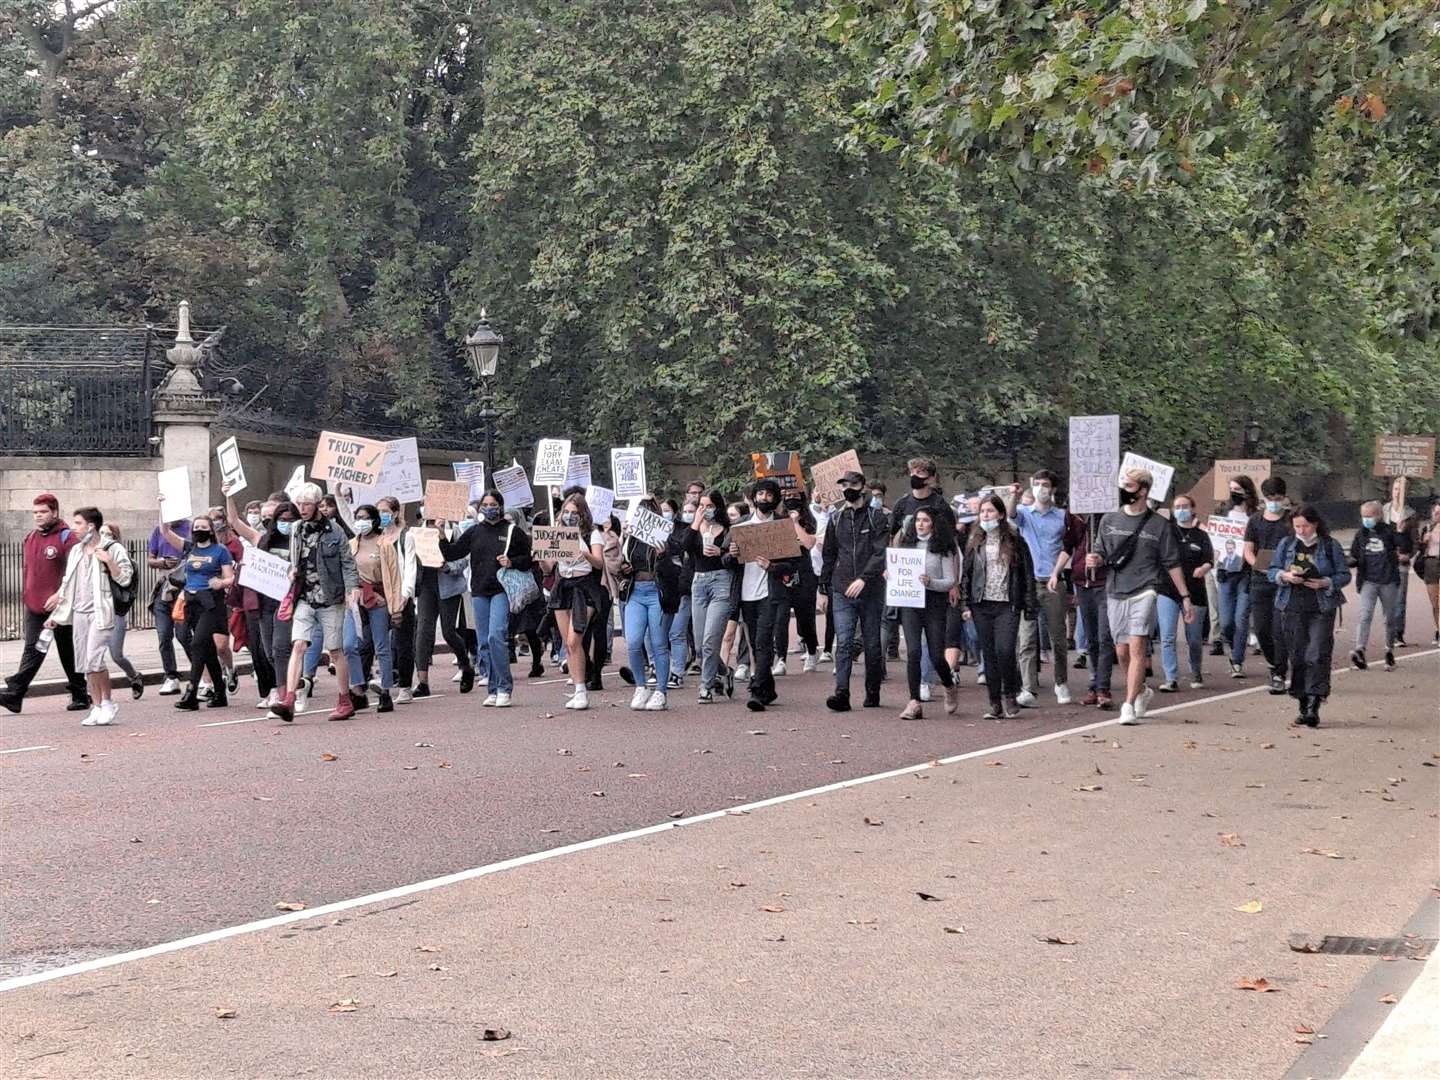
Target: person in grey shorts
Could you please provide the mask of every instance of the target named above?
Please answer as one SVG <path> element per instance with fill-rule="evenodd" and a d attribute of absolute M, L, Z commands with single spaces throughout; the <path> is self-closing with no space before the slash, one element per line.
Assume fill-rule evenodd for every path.
<path fill-rule="evenodd" d="M 1145 686 L 1146 644 L 1156 626 L 1157 583 L 1162 573 L 1168 573 L 1182 602 L 1183 618 L 1188 625 L 1197 617 L 1181 567 L 1180 552 L 1174 529 L 1168 520 L 1156 514 L 1147 506 L 1154 479 L 1147 469 L 1131 469 L 1122 474 L 1119 499 L 1122 509 L 1102 516 L 1093 551 L 1086 556 L 1087 568 L 1108 567 L 1107 614 L 1119 664 L 1127 668 L 1126 694 L 1120 717 L 1121 724 L 1134 724 L 1145 716 L 1153 691 Z"/>

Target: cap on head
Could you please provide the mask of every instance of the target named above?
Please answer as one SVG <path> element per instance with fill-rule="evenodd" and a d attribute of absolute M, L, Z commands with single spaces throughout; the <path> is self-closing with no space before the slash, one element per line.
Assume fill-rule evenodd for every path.
<path fill-rule="evenodd" d="M 862 472 L 851 470 L 843 474 L 840 479 L 841 484 L 857 484 L 864 486 L 866 481 Z"/>

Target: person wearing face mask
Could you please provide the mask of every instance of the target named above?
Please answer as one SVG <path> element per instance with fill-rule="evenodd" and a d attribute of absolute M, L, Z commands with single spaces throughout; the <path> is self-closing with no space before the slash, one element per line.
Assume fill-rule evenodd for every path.
<path fill-rule="evenodd" d="M 586 653 L 584 649 L 584 636 L 591 622 L 602 610 L 600 594 L 603 589 L 601 572 L 605 565 L 605 538 L 601 530 L 596 527 L 583 494 L 576 492 L 565 497 L 558 515 L 559 524 L 579 530 L 582 547 L 581 554 L 557 560 L 541 560 L 545 573 L 553 572 L 557 578 L 548 603 L 565 643 L 572 690 L 564 708 L 584 711 L 589 707 Z"/>
<path fill-rule="evenodd" d="M 1290 515 L 1286 498 L 1286 485 L 1283 479 L 1273 476 L 1262 482 L 1261 491 L 1265 508 L 1249 518 L 1244 537 L 1244 559 L 1251 572 L 1248 592 L 1241 597 L 1237 606 L 1231 658 L 1231 677 L 1240 678 L 1244 675 L 1243 665 L 1249 632 L 1253 630 L 1269 668 L 1269 693 L 1282 696 L 1286 691 L 1287 659 L 1274 634 L 1274 604 L 1278 588 L 1268 576 L 1270 562 L 1281 540 L 1291 535 Z"/>
<path fill-rule="evenodd" d="M 750 676 L 751 651 L 749 641 L 740 618 L 741 566 L 727 555 L 726 564 L 732 574 L 731 604 L 722 646 L 722 667 L 727 697 L 733 697 L 733 685 L 735 681 L 747 682 Z M 748 503 L 741 499 L 726 505 L 725 516 L 730 528 L 737 526 L 749 517 L 751 510 Z"/>
<path fill-rule="evenodd" d="M 191 635 L 191 668 L 189 682 L 185 692 L 175 704 L 176 709 L 192 711 L 199 709 L 199 690 L 202 674 L 208 673 L 213 691 L 208 705 L 214 709 L 228 706 L 227 687 L 216 646 L 216 636 L 223 632 L 226 615 L 224 596 L 235 580 L 234 560 L 227 548 L 217 541 L 212 521 L 208 514 L 193 518 L 188 542 L 165 525 L 162 495 L 160 512 L 162 533 L 167 543 L 183 549 L 185 620 Z"/>
<path fill-rule="evenodd" d="M 889 509 L 886 501 L 887 497 L 887 486 L 878 480 L 868 486 L 869 506 L 873 509 L 881 511 L 889 515 Z"/>
<path fill-rule="evenodd" d="M 925 591 L 925 607 L 901 609 L 900 618 L 906 644 L 906 664 L 910 698 L 899 719 L 910 720 L 922 718 L 921 675 L 922 635 L 927 643 L 936 675 L 944 688 L 944 709 L 951 716 L 958 710 L 958 689 L 944 654 L 945 623 L 950 591 L 958 583 L 958 552 L 950 516 L 927 506 L 917 509 L 898 539 L 898 547 L 922 550 L 925 554 L 925 565 L 920 581 Z"/>
<path fill-rule="evenodd" d="M 960 606 L 963 619 L 976 627 L 979 647 L 984 659 L 989 706 L 984 719 L 1012 719 L 1021 715 L 1017 698 L 1022 686 L 1017 659 L 1019 629 L 1023 620 L 1036 618 L 1040 601 L 1029 548 L 1007 517 L 1005 502 L 998 494 L 992 493 L 980 499 L 976 527 L 970 534 L 960 572 Z"/>
<path fill-rule="evenodd" d="M 391 598 L 399 595 L 400 571 L 396 549 L 378 530 L 379 511 L 374 505 L 364 504 L 353 509 L 352 524 L 354 536 L 348 544 L 356 566 L 360 589 L 359 602 L 346 611 L 343 638 L 349 677 L 348 690 L 351 704 L 358 711 L 369 707 L 361 648 L 373 657 L 378 670 L 379 687 L 377 712 L 386 713 L 393 711 L 393 672 L 390 634 Z"/>
<path fill-rule="evenodd" d="M 220 662 L 227 692 L 232 695 L 238 691 L 239 679 L 235 671 L 234 651 L 248 645 L 245 611 L 246 593 L 250 594 L 257 609 L 258 600 L 252 590 L 240 589 L 238 582 L 229 588 L 225 594 L 226 611 L 221 631 L 215 635 L 216 652 Z M 214 506 L 207 511 L 216 541 L 229 551 L 235 567 L 237 580 L 244 553 L 244 544 L 229 527 L 225 506 Z M 208 699 L 214 690 L 202 684 L 201 696 Z"/>
<path fill-rule="evenodd" d="M 279 665 L 287 660 L 290 649 L 290 623 L 277 618 L 281 601 L 257 593 L 257 610 L 246 612 L 248 641 L 257 682 L 263 696 L 256 707 L 270 709 L 279 698 Z M 253 523 L 248 509 L 245 521 L 235 521 L 233 499 L 227 499 L 227 513 L 232 529 L 241 540 L 261 551 L 282 556 L 288 556 L 288 531 L 298 516 L 293 506 L 283 493 L 264 502 Z"/>
<path fill-rule="evenodd" d="M 1188 495 L 1176 495 L 1172 504 L 1172 522 L 1180 555 L 1182 576 L 1188 584 L 1196 616 L 1192 622 L 1182 622 L 1182 601 L 1169 576 L 1160 577 L 1157 609 L 1161 639 L 1161 652 L 1164 680 L 1158 689 L 1163 693 L 1178 692 L 1179 667 L 1177 651 L 1177 626 L 1183 626 L 1187 645 L 1191 689 L 1201 689 L 1207 606 L 1208 602 L 1204 586 L 1212 565 L 1213 542 L 1197 521 L 1194 501 Z"/>
<path fill-rule="evenodd" d="M 1411 554 L 1410 538 L 1381 519 L 1382 508 L 1378 501 L 1372 500 L 1361 505 L 1361 526 L 1352 541 L 1347 564 L 1353 569 L 1360 606 L 1355 647 L 1350 656 L 1351 663 L 1358 671 L 1367 669 L 1366 654 L 1375 604 L 1379 601 L 1383 609 L 1385 645 L 1384 661 L 1387 672 L 1395 669 L 1394 650 L 1399 632 L 1398 615 L 1398 594 L 1407 585 L 1400 559 Z"/>
<path fill-rule="evenodd" d="M 438 569 L 421 565 L 417 569 L 415 602 L 417 615 L 416 640 L 416 683 L 412 693 L 414 699 L 431 696 L 430 669 L 434 655 L 437 620 L 444 640 L 459 663 L 460 672 L 459 689 L 462 694 L 473 692 L 476 673 L 470 657 L 470 650 L 458 624 L 464 595 L 467 589 L 468 559 L 448 560 Z M 453 541 L 462 537 L 475 525 L 479 511 L 478 504 L 471 504 L 464 520 L 455 523 L 448 533 L 441 527 L 442 537 Z M 532 663 L 539 664 L 539 646 L 532 654 Z"/>
<path fill-rule="evenodd" d="M 657 569 L 664 586 L 662 598 L 662 633 L 669 643 L 671 666 L 666 692 L 683 688 L 683 679 L 689 656 L 689 638 L 691 618 L 691 593 L 693 566 L 686 553 L 688 532 L 693 528 L 695 516 L 694 503 L 681 504 L 671 497 L 660 501 L 661 515 L 674 526 Z"/>
<path fill-rule="evenodd" d="M 147 547 L 147 566 L 158 571 L 151 600 L 152 612 L 164 679 L 158 692 L 162 697 L 178 694 L 182 691 L 174 644 L 178 641 L 188 661 L 191 644 L 189 630 L 183 620 L 175 620 L 173 613 L 183 585 L 185 573 L 181 561 L 183 545 L 178 547 L 167 543 L 158 525 L 152 530 Z M 184 519 L 167 523 L 171 531 L 183 539 L 188 539 L 190 522 Z"/>
<path fill-rule="evenodd" d="M 753 661 L 746 707 L 752 711 L 763 711 L 777 700 L 774 671 L 775 629 L 780 613 L 788 610 L 786 578 L 799 573 L 800 556 L 776 561 L 758 559 L 740 565 L 741 587 L 740 612 L 749 640 Z M 775 520 L 781 509 L 781 488 L 775 480 L 765 477 L 754 484 L 751 497 L 752 514 L 738 527 Z M 805 534 L 803 524 L 795 522 L 796 536 L 806 535 L 813 544 L 813 532 Z M 732 530 L 729 555 L 736 560 L 738 552 Z"/>
<path fill-rule="evenodd" d="M 795 524 L 797 537 L 801 545 L 801 557 L 794 561 L 796 570 L 782 576 L 781 602 L 775 613 L 775 641 L 772 674 L 778 676 L 786 675 L 786 658 L 789 649 L 790 619 L 793 612 L 796 629 L 804 654 L 802 670 L 807 673 L 815 670 L 819 645 L 817 629 L 817 610 L 818 578 L 810 556 L 818 544 L 818 528 L 803 491 L 792 490 L 783 492 L 781 510 Z"/>
<path fill-rule="evenodd" d="M 824 535 L 834 508 L 816 499 L 810 506 L 816 521 L 816 543 L 810 552 L 812 567 L 815 573 L 817 594 L 816 602 L 817 616 L 822 612 L 825 618 L 823 635 L 819 636 L 820 649 L 815 658 L 815 667 L 824 663 L 832 663 L 835 634 L 833 611 L 826 596 L 819 592 L 819 580 L 823 567 L 823 555 Z M 804 670 L 809 671 L 814 669 L 808 662 Z"/>
<path fill-rule="evenodd" d="M 144 695 L 144 678 L 124 651 L 128 625 L 128 609 L 123 612 L 117 604 L 114 624 L 109 645 L 109 657 L 126 675 L 133 699 L 138 700 Z M 107 521 L 100 528 L 101 544 L 107 546 L 112 543 L 123 547 L 123 533 L 119 526 Z M 132 576 L 132 586 L 137 581 Z"/>
<path fill-rule="evenodd" d="M 1084 526 L 1080 519 L 1055 505 L 1054 496 L 1059 483 L 1058 475 L 1049 470 L 1041 470 L 1031 475 L 1029 489 L 1034 505 L 1017 505 L 1013 523 L 1029 548 L 1041 604 L 1041 617 L 1046 620 L 1053 658 L 1054 692 L 1058 705 L 1069 704 L 1066 610 L 1068 589 L 1063 588 L 1057 565 L 1063 553 L 1071 557 Z M 1036 704 L 1039 688 L 1041 642 L 1038 620 L 1023 620 L 1019 632 L 1019 659 L 1023 688 L 1017 699 L 1022 708 Z M 1018 497 L 1024 494 L 1017 485 L 1013 490 Z"/>
<path fill-rule="evenodd" d="M 1379 519 L 1393 529 L 1398 537 L 1403 537 L 1407 546 L 1398 552 L 1399 570 L 1402 581 L 1406 579 L 1407 571 L 1412 564 L 1413 554 L 1418 548 L 1419 518 L 1414 508 L 1405 502 L 1407 483 L 1405 479 L 1395 478 L 1391 480 L 1390 498 L 1384 503 Z M 1398 592 L 1395 613 L 1395 647 L 1406 647 L 1405 634 L 1408 589 L 1402 586 Z"/>
<path fill-rule="evenodd" d="M 391 640 L 395 686 L 394 703 L 405 706 L 413 701 L 412 685 L 415 671 L 415 592 L 418 561 L 415 556 L 413 537 L 406 526 L 402 505 L 396 497 L 387 495 L 377 499 L 375 505 L 379 515 L 376 527 L 385 543 L 394 547 L 399 575 L 400 599 L 390 598 L 387 602 L 390 610 Z"/>
<path fill-rule="evenodd" d="M 1146 716 L 1153 691 L 1146 687 L 1146 648 L 1156 625 L 1157 585 L 1162 573 L 1169 577 L 1181 601 L 1182 616 L 1187 626 L 1196 620 L 1189 579 L 1183 576 L 1179 545 L 1173 525 L 1147 507 L 1154 476 L 1146 469 L 1128 469 L 1122 474 L 1119 498 L 1122 510 L 1103 515 L 1092 550 L 1085 558 L 1086 568 L 1107 567 L 1107 616 L 1119 663 L 1126 668 L 1126 697 L 1121 709 L 1120 724 L 1134 725 Z"/>
<path fill-rule="evenodd" d="M 622 626 L 630 660 L 629 669 L 636 687 L 629 706 L 633 710 L 663 711 L 668 708 L 668 690 L 671 661 L 669 639 L 664 630 L 664 608 L 676 604 L 671 589 L 675 586 L 673 577 L 668 583 L 661 573 L 661 565 L 669 557 L 666 544 L 651 545 L 637 540 L 624 529 L 621 538 L 621 560 L 617 572 L 618 601 L 622 606 Z M 652 691 L 644 679 L 646 647 L 654 665 L 656 685 Z M 660 514 L 660 505 L 652 496 L 640 501 L 639 506 L 653 514 Z"/>
<path fill-rule="evenodd" d="M 1435 627 L 1432 644 L 1440 647 L 1440 497 L 1434 497 L 1431 503 L 1428 522 L 1419 533 L 1413 564 L 1424 585 L 1432 610 L 1432 618 Z"/>
<path fill-rule="evenodd" d="M 1241 593 L 1245 594 L 1243 605 L 1248 610 L 1248 592 L 1251 573 L 1241 551 L 1237 550 L 1220 559 L 1215 570 L 1216 604 L 1212 604 L 1212 611 L 1218 610 L 1217 626 L 1221 646 L 1218 651 L 1212 648 L 1212 655 L 1223 656 L 1232 648 L 1238 615 L 1242 607 Z M 1259 496 L 1253 480 L 1248 475 L 1238 475 L 1229 482 L 1229 499 L 1215 508 L 1216 516 L 1226 516 L 1229 520 L 1245 523 L 1260 510 Z"/>
<path fill-rule="evenodd" d="M 1314 506 L 1300 505 L 1291 516 L 1292 534 L 1279 540 L 1266 575 L 1276 589 L 1274 604 L 1277 620 L 1277 632 L 1291 676 L 1289 694 L 1300 703 L 1295 723 L 1318 728 L 1321 706 L 1329 695 L 1336 614 L 1344 599 L 1342 589 L 1352 580 L 1342 547 L 1330 535 L 1326 524 Z"/>
<path fill-rule="evenodd" d="M 694 638 L 701 657 L 701 667 L 698 703 L 704 705 L 714 702 L 714 691 L 721 686 L 721 651 L 731 610 L 734 591 L 734 573 L 727 562 L 729 523 L 723 494 L 716 490 L 701 495 L 697 504 L 697 523 L 685 536 L 688 557 L 694 569 L 691 587 L 691 612 Z"/>
<path fill-rule="evenodd" d="M 945 516 L 949 522 L 949 534 L 954 535 L 956 531 L 956 518 L 938 480 L 938 467 L 933 460 L 926 458 L 912 458 L 906 463 L 909 491 L 896 501 L 890 514 L 891 546 L 897 545 L 911 526 L 918 511 L 924 509 L 931 511 L 932 519 Z M 882 634 L 887 658 L 898 659 L 898 642 L 904 612 L 897 608 L 887 608 Z M 932 654 L 928 651 L 929 639 L 921 635 L 922 658 L 922 700 L 929 700 L 934 672 Z"/>
<path fill-rule="evenodd" d="M 836 712 L 850 711 L 849 680 L 853 663 L 857 624 L 864 645 L 865 665 L 865 707 L 879 708 L 884 659 L 880 628 L 884 610 L 885 551 L 891 532 L 885 511 L 865 505 L 866 484 L 864 474 L 853 470 L 840 477 L 845 506 L 832 514 L 825 535 L 821 584 L 836 617 L 835 691 L 826 701 L 827 707 Z"/>
<path fill-rule="evenodd" d="M 1114 643 L 1110 632 L 1106 603 L 1107 572 L 1105 566 L 1090 564 L 1086 558 L 1089 552 L 1093 529 L 1098 527 L 1099 517 L 1093 516 L 1080 533 L 1073 551 L 1069 553 L 1062 552 L 1057 562 L 1059 568 L 1074 567 L 1073 579 L 1079 619 L 1087 649 L 1087 666 L 1090 672 L 1089 689 L 1081 704 L 1105 710 L 1113 708 L 1111 681 L 1115 657 Z"/>

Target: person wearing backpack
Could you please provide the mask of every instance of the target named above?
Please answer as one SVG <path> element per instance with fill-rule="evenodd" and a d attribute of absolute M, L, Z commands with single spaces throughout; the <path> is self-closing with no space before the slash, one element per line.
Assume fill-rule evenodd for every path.
<path fill-rule="evenodd" d="M 108 670 L 110 640 L 118 609 L 128 612 L 134 600 L 134 566 L 122 545 L 99 534 L 104 518 L 96 507 L 83 507 L 73 513 L 72 528 L 81 541 L 69 550 L 64 576 L 57 591 L 45 603 L 51 614 L 46 626 L 70 626 L 76 649 L 76 670 L 86 676 L 93 707 L 81 726 L 108 726 L 114 722 L 118 709 L 111 697 L 111 682 Z"/>

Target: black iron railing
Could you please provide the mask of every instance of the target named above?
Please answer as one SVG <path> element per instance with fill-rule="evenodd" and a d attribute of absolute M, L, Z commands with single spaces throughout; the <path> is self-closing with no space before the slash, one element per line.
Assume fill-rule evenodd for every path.
<path fill-rule="evenodd" d="M 0 543 L 0 640 L 16 640 L 22 636 L 24 620 L 23 587 L 23 542 Z M 125 546 L 137 573 L 138 581 L 137 601 L 126 619 L 130 629 L 150 629 L 155 625 L 149 601 L 161 572 L 146 566 L 146 541 L 126 541 Z"/>

